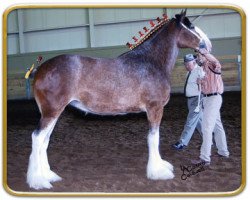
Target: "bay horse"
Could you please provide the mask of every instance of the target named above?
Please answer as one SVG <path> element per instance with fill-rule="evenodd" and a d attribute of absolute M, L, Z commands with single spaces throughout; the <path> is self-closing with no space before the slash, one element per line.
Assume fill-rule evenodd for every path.
<path fill-rule="evenodd" d="M 62 179 L 50 169 L 47 154 L 47 150 L 51 134 L 58 118 L 68 104 L 86 112 L 103 115 L 116 115 L 129 113 L 146 112 L 149 123 L 148 143 L 149 153 L 147 168 L 147 178 L 155 180 L 174 179 L 173 167 L 170 163 L 162 159 L 159 150 L 159 128 L 163 114 L 164 107 L 168 102 L 170 98 L 170 75 L 178 56 L 179 48 L 190 48 L 198 50 L 202 37 L 195 30 L 191 28 L 191 23 L 186 16 L 186 12 L 182 11 L 164 25 L 147 40 L 136 48 L 121 55 L 113 59 L 84 57 L 79 55 L 61 55 L 53 58 L 45 62 L 38 68 L 34 77 L 33 88 L 35 99 L 41 114 L 41 118 L 38 127 L 32 134 L 32 151 L 30 155 L 27 174 L 27 182 L 30 187 L 35 189 L 52 188 L 51 183 Z"/>

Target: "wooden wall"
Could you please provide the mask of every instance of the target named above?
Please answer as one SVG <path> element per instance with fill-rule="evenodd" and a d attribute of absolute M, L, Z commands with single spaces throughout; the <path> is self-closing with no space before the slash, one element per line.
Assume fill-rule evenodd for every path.
<path fill-rule="evenodd" d="M 217 57 L 220 61 L 223 67 L 222 71 L 222 75 L 226 91 L 227 90 L 240 90 L 240 67 L 238 61 L 237 63 L 238 56 L 236 55 L 227 55 L 225 56 L 217 56 Z M 25 71 L 21 72 L 23 73 L 13 73 L 8 75 L 7 88 L 7 93 L 8 99 L 15 99 L 26 98 L 26 85 L 24 77 L 25 73 Z M 182 93 L 185 81 L 186 74 L 187 72 L 185 68 L 183 63 L 183 59 L 178 59 L 176 63 L 176 65 L 172 73 L 171 79 L 172 91 L 174 93 Z M 31 82 L 32 84 L 32 80 L 31 78 Z"/>
<path fill-rule="evenodd" d="M 41 8 L 17 9 L 9 13 L 8 18 L 8 34 L 7 38 L 8 42 L 8 54 L 29 53 L 34 52 L 57 51 L 68 49 L 114 46 L 126 44 L 126 42 L 133 42 L 132 38 L 134 35 L 138 37 L 138 32 L 145 26 L 149 27 L 149 20 L 154 20 L 165 12 L 171 19 L 176 14 L 181 12 L 182 8 L 177 9 L 169 8 L 76 8 L 72 9 L 64 7 L 59 9 L 55 8 Z M 207 8 L 188 8 L 187 14 L 191 22 L 192 22 L 206 33 L 210 39 L 240 37 L 241 35 L 241 18 L 239 13 L 235 10 L 223 8 Z"/>

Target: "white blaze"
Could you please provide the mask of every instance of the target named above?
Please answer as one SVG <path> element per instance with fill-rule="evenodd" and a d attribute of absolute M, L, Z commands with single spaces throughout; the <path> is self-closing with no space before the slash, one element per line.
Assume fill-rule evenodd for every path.
<path fill-rule="evenodd" d="M 182 23 L 180 24 L 187 30 L 196 36 L 196 37 L 201 38 L 201 36 L 200 36 L 195 32 L 190 30 L 187 26 Z"/>
<path fill-rule="evenodd" d="M 210 40 L 206 34 L 199 28 L 196 26 L 195 25 L 195 30 L 201 37 L 205 42 L 207 47 L 207 49 L 210 53 L 212 49 L 212 44 Z"/>

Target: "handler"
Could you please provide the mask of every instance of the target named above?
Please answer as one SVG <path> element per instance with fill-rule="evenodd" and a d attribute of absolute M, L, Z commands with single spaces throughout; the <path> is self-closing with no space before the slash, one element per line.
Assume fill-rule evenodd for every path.
<path fill-rule="evenodd" d="M 197 80 L 198 78 L 202 79 L 205 74 L 203 70 L 197 63 L 195 58 L 193 54 L 187 54 L 184 58 L 184 65 L 186 69 L 188 72 L 184 88 L 184 92 L 185 96 L 187 99 L 188 111 L 189 111 L 185 125 L 181 135 L 179 141 L 174 144 L 173 147 L 178 150 L 181 150 L 187 146 L 194 132 L 195 127 L 202 136 L 201 128 L 202 114 L 200 107 L 201 98 L 199 98 L 200 92 L 200 88 L 198 84 L 197 85 Z M 198 111 L 196 111 L 197 105 L 198 107 Z"/>
<path fill-rule="evenodd" d="M 229 153 L 227 145 L 226 136 L 223 126 L 221 121 L 220 110 L 222 103 L 222 98 L 221 94 L 223 93 L 224 88 L 222 79 L 221 74 L 221 65 L 219 61 L 212 55 L 207 51 L 205 44 L 202 44 L 198 53 L 198 59 L 202 64 L 203 69 L 206 74 L 204 78 L 198 81 L 198 83 L 201 83 L 203 96 L 203 111 L 202 128 L 203 140 L 200 151 L 200 161 L 205 161 L 206 165 L 209 165 L 211 161 L 210 157 L 211 153 L 211 148 L 213 133 L 214 131 L 214 138 L 218 151 L 217 151 L 219 155 L 225 157 L 229 157 Z"/>

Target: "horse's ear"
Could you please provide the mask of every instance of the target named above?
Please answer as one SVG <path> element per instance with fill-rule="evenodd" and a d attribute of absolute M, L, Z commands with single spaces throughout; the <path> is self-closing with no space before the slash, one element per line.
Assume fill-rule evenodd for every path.
<path fill-rule="evenodd" d="M 185 18 L 187 10 L 187 9 L 186 8 L 182 14 Z"/>
<path fill-rule="evenodd" d="M 176 14 L 175 17 L 178 23 L 179 22 L 181 21 L 181 15 L 180 14 Z"/>
<path fill-rule="evenodd" d="M 187 9 L 183 10 L 185 11 L 182 10 L 180 14 L 176 14 L 175 17 L 178 23 L 183 22 L 184 18 L 185 18 Z"/>
<path fill-rule="evenodd" d="M 187 17 L 185 17 L 183 23 L 190 29 L 194 29 L 194 26 Z"/>

